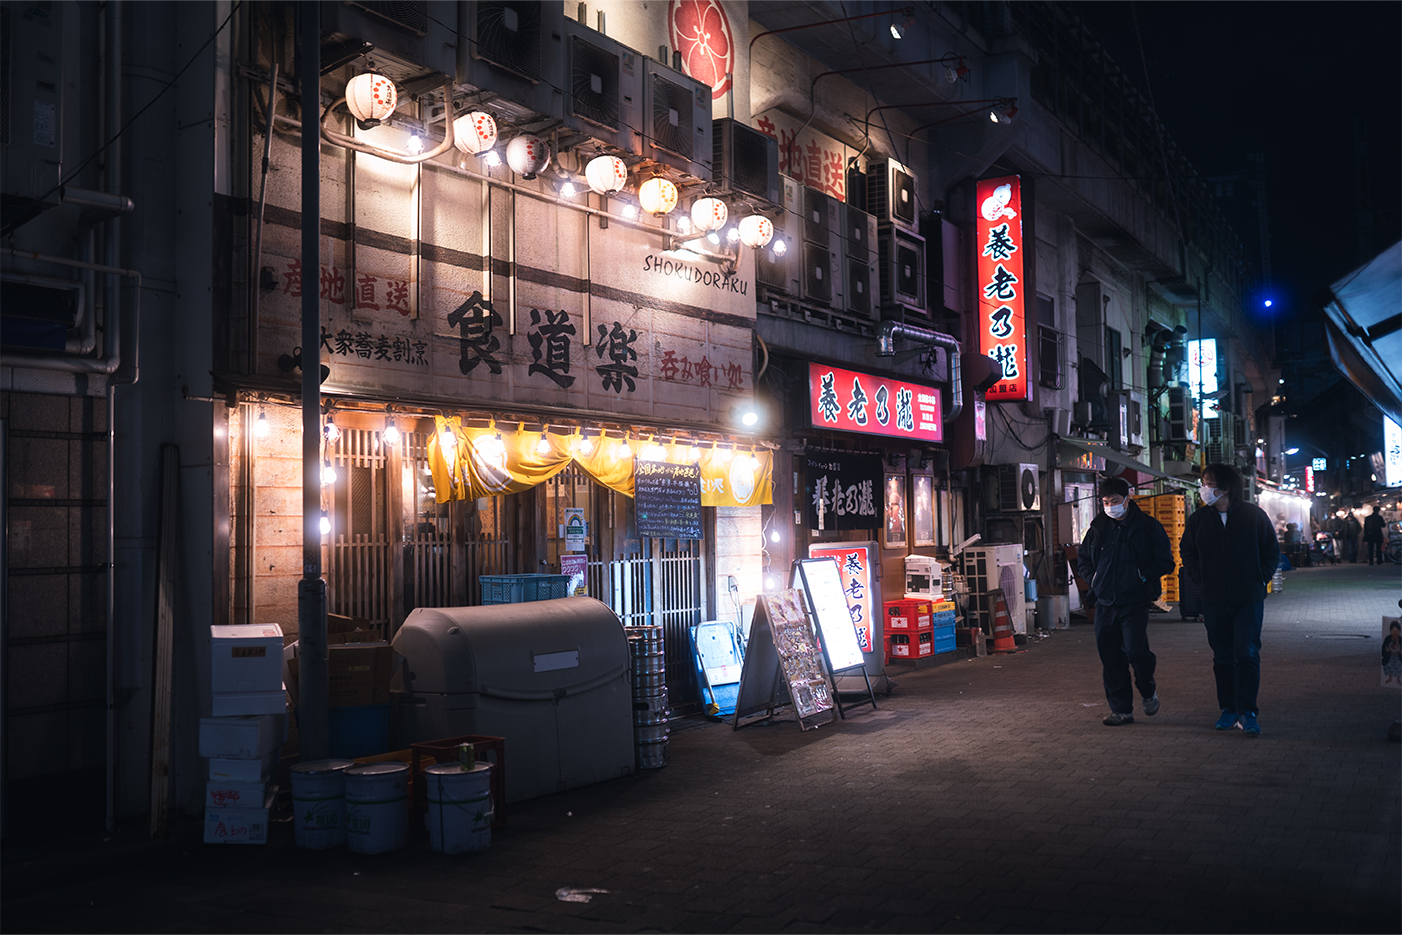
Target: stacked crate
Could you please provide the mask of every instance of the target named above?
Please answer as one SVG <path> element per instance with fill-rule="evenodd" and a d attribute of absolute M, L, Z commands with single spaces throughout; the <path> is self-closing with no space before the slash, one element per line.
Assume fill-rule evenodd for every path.
<path fill-rule="evenodd" d="M 1185 529 L 1186 503 L 1182 494 L 1164 494 L 1160 495 L 1135 497 L 1135 502 L 1142 511 L 1158 520 L 1164 528 L 1169 539 L 1176 572 L 1162 577 L 1162 599 L 1177 603 L 1181 597 L 1177 569 L 1181 567 L 1180 544 Z"/>
<path fill-rule="evenodd" d="M 519 574 L 515 575 L 480 575 L 481 603 L 485 605 L 527 602 L 563 598 L 569 596 L 570 575 L 544 574 Z"/>
<path fill-rule="evenodd" d="M 886 643 L 886 660 L 889 664 L 893 659 L 913 660 L 934 654 L 934 645 L 932 612 L 933 602 L 927 599 L 906 599 L 883 602 L 883 618 Z"/>

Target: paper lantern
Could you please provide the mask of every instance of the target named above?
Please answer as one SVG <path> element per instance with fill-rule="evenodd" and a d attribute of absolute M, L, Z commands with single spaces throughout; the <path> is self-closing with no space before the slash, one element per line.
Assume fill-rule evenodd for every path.
<path fill-rule="evenodd" d="M 453 125 L 455 146 L 465 153 L 477 155 L 491 149 L 496 143 L 498 135 L 496 122 L 490 114 L 479 111 L 474 111 L 455 118 Z"/>
<path fill-rule="evenodd" d="M 643 183 L 639 189 L 639 200 L 642 210 L 657 216 L 668 214 L 675 208 L 678 200 L 678 192 L 676 186 L 665 178 L 655 177 Z"/>
<path fill-rule="evenodd" d="M 550 164 L 550 156 L 549 147 L 545 140 L 532 134 L 522 134 L 511 139 L 507 145 L 506 160 L 512 171 L 528 180 L 533 179 Z"/>
<path fill-rule="evenodd" d="M 728 216 L 728 210 L 726 204 L 719 199 L 710 197 L 702 197 L 693 202 L 690 213 L 691 219 L 696 228 L 701 231 L 713 231 L 721 229 L 726 223 Z"/>
<path fill-rule="evenodd" d="M 619 191 L 624 187 L 627 181 L 627 167 L 621 158 L 604 154 L 593 159 L 585 166 L 585 178 L 591 189 L 602 196 Z"/>
<path fill-rule="evenodd" d="M 383 75 L 372 73 L 364 73 L 351 79 L 346 86 L 346 101 L 348 110 L 359 122 L 373 126 L 378 124 L 394 112 L 397 104 L 397 91 L 392 80 Z"/>
<path fill-rule="evenodd" d="M 772 222 L 767 218 L 758 214 L 753 214 L 742 219 L 739 225 L 739 234 L 743 243 L 750 247 L 755 248 L 766 246 L 773 238 L 774 230 Z"/>

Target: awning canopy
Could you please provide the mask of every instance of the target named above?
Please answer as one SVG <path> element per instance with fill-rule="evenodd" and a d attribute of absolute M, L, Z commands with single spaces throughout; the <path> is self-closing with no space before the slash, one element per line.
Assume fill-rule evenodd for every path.
<path fill-rule="evenodd" d="M 1108 443 L 1087 439 L 1059 438 L 1058 465 L 1062 465 L 1064 460 L 1069 461 L 1078 459 L 1088 454 L 1120 467 L 1132 469 L 1159 479 L 1166 480 L 1187 487 L 1195 486 L 1195 481 L 1183 479 L 1154 468 L 1112 448 Z M 1063 459 L 1063 451 L 1070 453 L 1070 458 Z"/>
<path fill-rule="evenodd" d="M 1316 295 L 1315 299 L 1327 316 L 1326 329 L 1331 357 L 1338 368 L 1359 390 L 1395 422 L 1402 424 L 1402 241 Z"/>

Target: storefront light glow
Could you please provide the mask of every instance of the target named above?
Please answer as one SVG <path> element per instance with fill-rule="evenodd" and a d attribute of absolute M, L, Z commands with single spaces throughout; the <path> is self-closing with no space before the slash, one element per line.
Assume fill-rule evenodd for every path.
<path fill-rule="evenodd" d="M 397 446 L 400 442 L 401 436 L 393 417 L 387 418 L 387 424 L 382 436 L 385 443 L 391 446 Z"/>
<path fill-rule="evenodd" d="M 321 474 L 321 481 L 323 486 L 328 486 L 334 484 L 337 478 L 337 473 L 329 460 L 324 462 Z"/>
<path fill-rule="evenodd" d="M 340 438 L 341 434 L 340 430 L 336 425 L 332 416 L 328 415 L 324 427 L 324 435 L 327 442 L 334 443 Z"/>
<path fill-rule="evenodd" d="M 708 197 L 702 197 L 693 202 L 690 213 L 691 220 L 697 230 L 704 231 L 717 231 L 724 227 L 728 218 L 728 209 L 725 203 L 718 198 Z"/>
<path fill-rule="evenodd" d="M 632 449 L 626 441 L 619 441 L 615 448 L 615 457 L 620 460 L 627 459 L 632 457 Z"/>
<path fill-rule="evenodd" d="M 781 258 L 786 254 L 788 249 L 786 240 L 781 238 L 774 242 L 773 248 L 773 252 L 776 258 Z"/>
<path fill-rule="evenodd" d="M 664 461 L 666 458 L 666 450 L 654 441 L 643 447 L 639 455 L 642 460 L 651 461 Z"/>
<path fill-rule="evenodd" d="M 561 185 L 560 192 L 561 196 L 565 198 L 573 198 L 577 193 L 575 185 L 570 181 L 566 181 Z"/>
<path fill-rule="evenodd" d="M 407 150 L 413 154 L 418 154 L 423 151 L 424 145 L 422 138 L 416 133 L 412 133 L 406 145 Z"/>
<path fill-rule="evenodd" d="M 639 189 L 639 202 L 642 210 L 655 216 L 662 216 L 668 214 L 676 207 L 678 200 L 678 190 L 672 182 L 662 177 L 654 177 L 642 183 Z"/>
<path fill-rule="evenodd" d="M 638 216 L 638 207 L 630 203 L 625 203 L 622 209 L 622 213 L 625 218 L 634 219 Z"/>
<path fill-rule="evenodd" d="M 270 427 L 264 410 L 260 409 L 254 431 L 256 437 L 261 438 L 267 437 L 270 431 Z"/>
<path fill-rule="evenodd" d="M 538 441 L 535 449 L 537 453 L 544 455 L 550 453 L 552 448 L 551 444 L 546 434 L 542 433 L 541 437 Z"/>
<path fill-rule="evenodd" d="M 576 447 L 579 452 L 586 455 L 590 454 L 593 450 L 593 442 L 587 437 L 582 436 L 578 439 Z"/>
<path fill-rule="evenodd" d="M 397 105 L 397 90 L 392 80 L 382 75 L 371 73 L 366 73 L 351 78 L 346 87 L 346 100 L 347 108 L 358 121 L 365 124 L 376 125 L 392 114 Z"/>
<path fill-rule="evenodd" d="M 776 530 L 771 530 L 770 534 L 770 538 L 771 542 L 778 543 L 781 538 L 779 532 Z"/>
<path fill-rule="evenodd" d="M 591 190 L 598 194 L 605 195 L 622 190 L 627 182 L 627 167 L 621 158 L 609 155 L 594 157 L 585 167 L 585 178 Z"/>
<path fill-rule="evenodd" d="M 328 514 L 323 510 L 319 519 L 319 531 L 322 536 L 330 535 L 331 527 L 330 520 Z"/>
<path fill-rule="evenodd" d="M 498 128 L 495 120 L 491 115 L 481 111 L 473 111 L 455 118 L 453 125 L 455 146 L 464 153 L 479 155 L 491 149 L 496 144 L 498 137 Z"/>
<path fill-rule="evenodd" d="M 1383 453 L 1385 484 L 1389 487 L 1402 486 L 1402 426 L 1388 417 L 1384 415 L 1384 440 Z"/>
<path fill-rule="evenodd" d="M 488 151 L 484 157 L 484 161 L 488 167 L 499 167 L 502 163 L 502 159 L 499 153 L 494 149 Z"/>
<path fill-rule="evenodd" d="M 752 214 L 742 219 L 738 226 L 738 236 L 745 245 L 754 248 L 760 248 L 769 244 L 774 237 L 774 228 L 772 222 L 762 215 Z M 787 249 L 782 240 L 774 245 L 775 256 L 782 256 Z"/>
<path fill-rule="evenodd" d="M 728 243 L 735 244 L 739 239 L 739 234 L 738 229 L 733 226 L 726 231 L 726 239 Z"/>

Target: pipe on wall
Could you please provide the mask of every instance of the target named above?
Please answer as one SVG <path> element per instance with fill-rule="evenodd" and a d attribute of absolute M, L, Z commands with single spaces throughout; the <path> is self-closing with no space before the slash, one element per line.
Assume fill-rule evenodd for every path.
<path fill-rule="evenodd" d="M 960 342 L 952 336 L 932 329 L 893 320 L 882 321 L 878 336 L 878 347 L 877 356 L 889 357 L 895 355 L 895 338 L 899 336 L 926 345 L 944 348 L 948 353 L 949 362 L 950 401 L 949 408 L 942 414 L 943 424 L 947 425 L 961 415 L 963 404 L 962 371 L 960 359 Z"/>

